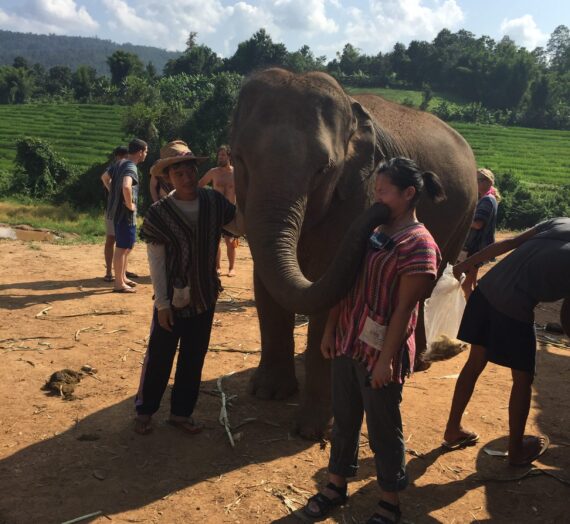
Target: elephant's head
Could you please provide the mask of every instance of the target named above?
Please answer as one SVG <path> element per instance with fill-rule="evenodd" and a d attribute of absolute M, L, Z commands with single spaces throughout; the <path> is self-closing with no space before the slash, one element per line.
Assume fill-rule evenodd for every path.
<path fill-rule="evenodd" d="M 277 301 L 292 311 L 310 313 L 329 307 L 346 294 L 358 270 L 366 240 L 372 228 L 387 219 L 388 209 L 378 205 L 373 206 L 354 222 L 329 269 L 317 282 L 312 283 L 302 274 L 297 257 L 297 248 L 301 234 L 311 230 L 328 217 L 332 207 L 341 205 L 345 209 L 353 209 L 352 217 L 370 204 L 371 172 L 383 155 L 377 144 L 376 129 L 370 117 L 358 103 L 348 97 L 331 77 L 318 73 L 311 73 L 301 76 L 273 68 L 253 76 L 242 87 L 233 120 L 232 143 L 238 207 L 244 214 L 246 231 L 257 270 L 264 284 Z"/>

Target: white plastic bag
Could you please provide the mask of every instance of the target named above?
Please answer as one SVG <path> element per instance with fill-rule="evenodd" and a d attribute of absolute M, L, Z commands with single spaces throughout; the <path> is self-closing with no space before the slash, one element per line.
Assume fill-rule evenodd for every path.
<path fill-rule="evenodd" d="M 443 273 L 439 279 L 429 299 L 426 300 L 424 306 L 424 318 L 427 347 L 426 359 L 430 359 L 429 355 L 433 348 L 431 346 L 436 340 L 446 337 L 452 339 L 456 338 L 465 307 L 466 303 L 461 284 L 453 275 L 453 266 L 448 263 Z M 465 279 L 464 274 L 461 279 Z"/>

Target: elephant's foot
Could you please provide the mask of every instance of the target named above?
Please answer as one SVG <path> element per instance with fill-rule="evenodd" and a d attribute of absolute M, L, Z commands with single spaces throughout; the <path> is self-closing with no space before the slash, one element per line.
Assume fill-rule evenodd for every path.
<path fill-rule="evenodd" d="M 303 438 L 310 440 L 322 440 L 329 437 L 332 424 L 332 415 L 330 405 L 327 403 L 326 405 L 320 404 L 306 404 L 302 406 L 298 414 L 295 429 L 298 434 Z"/>
<path fill-rule="evenodd" d="M 290 375 L 282 372 L 278 373 L 271 372 L 258 368 L 251 379 L 249 386 L 250 393 L 260 399 L 267 400 L 282 400 L 290 397 L 298 392 L 298 383 L 294 374 Z"/>

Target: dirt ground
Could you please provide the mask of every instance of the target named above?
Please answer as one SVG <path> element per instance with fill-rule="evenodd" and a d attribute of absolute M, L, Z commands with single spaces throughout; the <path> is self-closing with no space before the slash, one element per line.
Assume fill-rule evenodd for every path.
<path fill-rule="evenodd" d="M 144 246 L 136 244 L 130 268 L 141 275 L 136 295 L 113 294 L 103 280 L 102 246 L 0 241 L 1 372 L 0 389 L 0 523 L 60 523 L 100 511 L 91 522 L 236 523 L 298 522 L 298 510 L 326 477 L 329 445 L 302 440 L 290 430 L 300 398 L 294 397 L 284 402 L 261 401 L 247 394 L 248 382 L 259 361 L 260 340 L 252 290 L 252 261 L 246 245 L 238 249 L 237 278 L 222 277 L 225 290 L 219 300 L 211 343 L 204 370 L 202 393 L 194 416 L 206 424 L 204 433 L 189 438 L 167 424 L 169 391 L 155 420 L 155 431 L 146 438 L 133 433 L 133 404 L 151 318 L 152 294 Z M 538 368 L 527 432 L 549 434 L 553 445 L 532 470 L 508 468 L 505 457 L 488 456 L 482 448 L 505 450 L 508 420 L 509 370 L 490 364 L 481 377 L 464 422 L 482 435 L 480 445 L 444 454 L 439 446 L 457 375 L 466 358 L 466 353 L 416 374 L 405 384 L 403 407 L 411 484 L 401 497 L 405 523 L 463 523 L 467 522 L 526 523 L 567 522 L 570 470 L 570 385 L 570 341 L 561 336 L 540 332 Z M 374 467 L 363 428 L 359 477 L 350 484 L 351 499 L 326 522 L 364 522 L 373 511 L 377 498 Z M 97 369 L 96 376 L 85 376 L 75 390 L 76 399 L 69 402 L 40 390 L 50 373 L 65 368 L 78 369 L 87 364 Z M 237 443 L 233 450 L 219 421 L 221 398 L 215 391 L 221 376 L 223 390 L 231 401 L 227 411 Z M 302 379 L 306 326 L 301 319 L 296 330 L 298 376 Z M 558 304 L 544 304 L 537 309 L 537 324 L 558 320 Z"/>

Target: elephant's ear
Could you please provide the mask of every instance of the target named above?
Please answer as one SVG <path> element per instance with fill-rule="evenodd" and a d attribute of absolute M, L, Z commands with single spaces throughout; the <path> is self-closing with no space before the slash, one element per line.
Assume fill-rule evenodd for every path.
<path fill-rule="evenodd" d="M 342 174 L 337 185 L 336 190 L 340 199 L 343 200 L 350 196 L 350 191 L 356 184 L 360 185 L 371 176 L 375 166 L 384 155 L 377 145 L 376 125 L 368 111 L 358 102 L 354 99 L 350 99 L 353 116 L 353 131 L 351 136 L 347 145 L 347 153 Z"/>

